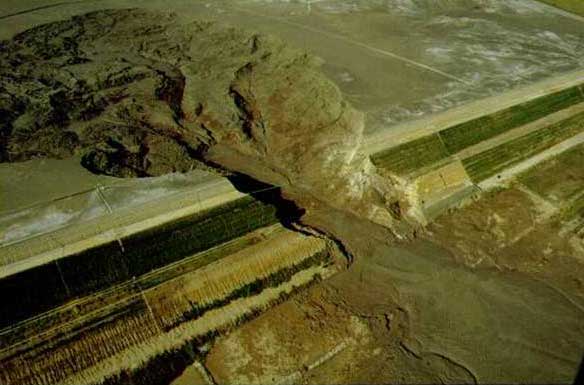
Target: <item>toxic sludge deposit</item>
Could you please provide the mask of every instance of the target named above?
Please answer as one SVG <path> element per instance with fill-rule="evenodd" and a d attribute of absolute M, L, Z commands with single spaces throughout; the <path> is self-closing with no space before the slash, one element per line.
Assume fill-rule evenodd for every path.
<path fill-rule="evenodd" d="M 508 96 L 411 123 L 412 132 L 382 132 L 400 143 L 367 141 L 366 117 L 328 76 L 336 66 L 273 35 L 202 17 L 189 21 L 172 12 L 131 8 L 91 12 L 34 27 L 0 43 L 0 160 L 5 174 L 47 160 L 39 171 L 78 163 L 106 184 L 119 177 L 111 198 L 85 175 L 88 193 L 43 208 L 28 208 L 1 218 L 0 241 L 12 242 L 0 250 L 0 289 L 7 294 L 0 319 L 0 382 L 9 384 L 50 383 L 93 384 L 376 383 L 570 383 L 577 377 L 584 351 L 584 173 L 584 76 L 571 72 Z M 453 14 L 435 19 L 420 1 L 393 1 L 392 17 L 423 17 L 428 26 L 472 23 L 463 12 L 519 13 L 528 25 L 541 4 L 492 1 L 437 2 L 436 9 Z M 374 19 L 383 3 L 338 5 L 325 1 L 318 4 L 343 18 L 354 8 Z M 438 44 L 426 53 L 435 58 L 453 54 Z M 121 188 L 130 178 L 143 178 L 127 191 Z M 544 67 L 534 65 L 533 78 L 544 77 Z M 536 45 L 529 47 L 530 59 L 539 57 Z M 201 198 L 197 185 L 208 186 L 209 193 Z M 576 51 L 570 65 L 584 60 Z M 372 154 L 367 142 L 378 146 Z"/>
<path fill-rule="evenodd" d="M 202 21 L 183 25 L 171 14 L 133 10 L 98 12 L 39 27 L 21 34 L 5 44 L 1 60 L 3 73 L 8 74 L 2 94 L 3 110 L 10 111 L 2 127 L 3 161 L 20 161 L 41 157 L 63 158 L 81 154 L 81 164 L 93 172 L 124 177 L 158 175 L 216 164 L 227 170 L 241 173 L 282 188 L 295 199 L 305 199 L 352 212 L 390 227 L 401 216 L 398 190 L 388 180 L 380 178 L 368 158 L 359 152 L 364 126 L 362 114 L 345 102 L 338 88 L 320 73 L 317 59 L 287 46 L 274 38 Z"/>

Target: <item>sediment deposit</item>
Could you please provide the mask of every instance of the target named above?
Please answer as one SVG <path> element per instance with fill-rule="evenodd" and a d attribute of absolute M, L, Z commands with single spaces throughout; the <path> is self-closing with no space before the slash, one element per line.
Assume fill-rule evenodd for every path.
<path fill-rule="evenodd" d="M 571 164 L 574 169 L 557 181 L 557 191 L 574 191 L 568 205 L 553 210 L 557 193 L 547 186 L 548 175 L 532 174 L 518 188 L 496 190 L 452 214 L 440 216 L 411 243 L 398 243 L 395 239 L 407 237 L 420 217 L 408 195 L 407 176 L 425 170 L 429 174 L 415 175 L 420 192 L 435 193 L 442 182 L 445 195 L 483 177 L 496 177 L 502 163 L 513 165 L 543 148 L 532 146 L 532 139 L 548 147 L 581 131 L 580 115 L 527 130 L 509 123 L 521 117 L 514 108 L 490 118 L 472 120 L 454 130 L 436 133 L 378 156 L 374 165 L 362 152 L 363 116 L 344 101 L 337 87 L 320 73 L 318 60 L 273 38 L 204 21 L 182 24 L 171 14 L 132 10 L 97 12 L 34 28 L 1 44 L 1 161 L 13 162 L 39 157 L 80 157 L 82 164 L 93 172 L 122 177 L 150 176 L 200 167 L 223 173 L 239 173 L 279 188 L 284 198 L 294 202 L 294 218 L 284 218 L 270 207 L 246 201 L 211 218 L 167 229 L 181 254 L 159 240 L 169 237 L 157 230 L 143 250 L 109 253 L 111 266 L 130 256 L 127 271 L 113 269 L 120 279 L 105 283 L 81 300 L 70 301 L 9 328 L 2 371 L 8 383 L 94 383 L 151 383 L 171 378 L 195 360 L 205 360 L 201 347 L 219 330 L 230 329 L 303 286 L 339 270 L 329 260 L 339 251 L 355 261 L 350 268 L 283 305 L 246 325 L 233 341 L 222 335 L 207 357 L 206 368 L 227 384 L 235 378 L 264 382 L 265 378 L 311 382 L 413 382 L 422 383 L 569 382 L 580 360 L 582 335 L 582 183 L 578 169 L 581 153 L 572 153 L 560 168 L 548 163 L 546 171 L 557 175 Z M 582 89 L 578 87 L 549 99 L 558 110 L 542 110 L 542 99 L 527 105 L 530 119 L 578 107 Z M 475 146 L 510 132 L 517 141 L 480 149 L 491 162 L 477 162 L 475 179 L 469 177 L 465 162 L 451 160 L 462 152 L 474 156 Z M 76 266 L 54 262 L 52 279 L 84 278 Z M 265 235 L 255 228 L 273 224 L 276 218 L 303 232 Z M 95 330 L 86 329 L 82 314 L 97 309 Z M 37 341 L 46 324 L 65 322 Z M 542 268 L 554 257 L 559 267 L 549 273 Z M 254 370 L 241 364 L 246 356 L 253 357 Z M 248 346 L 238 342 L 239 335 L 254 342 Z M 486 151 L 500 147 L 507 157 Z M 403 175 L 398 168 L 393 156 L 403 162 Z M 320 365 L 331 358 L 339 367 Z M 253 228 L 247 226 L 255 214 L 259 217 Z M 451 148 L 442 140 L 451 132 Z M 277 210 L 285 203 L 278 194 Z M 466 141 L 479 131 L 476 142 Z M 241 350 L 224 352 L 236 344 Z M 319 237 L 308 236 L 315 229 Z"/>

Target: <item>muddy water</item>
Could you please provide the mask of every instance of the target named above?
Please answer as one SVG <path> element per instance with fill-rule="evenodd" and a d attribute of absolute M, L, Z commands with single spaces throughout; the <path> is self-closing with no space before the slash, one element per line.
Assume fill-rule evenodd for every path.
<path fill-rule="evenodd" d="M 355 218 L 344 222 L 341 217 L 331 218 L 329 212 L 316 218 L 307 219 L 331 228 L 354 257 L 354 265 L 344 274 L 333 278 L 329 283 L 341 293 L 342 300 L 350 304 L 357 314 L 374 314 L 385 307 L 387 313 L 403 312 L 403 317 L 397 317 L 391 327 L 405 330 L 399 337 L 404 348 L 411 354 L 413 360 L 428 362 L 438 379 L 456 378 L 456 383 L 461 381 L 461 373 L 467 382 L 494 383 L 572 383 L 584 354 L 584 299 L 556 287 L 552 281 L 531 277 L 519 271 L 490 269 L 474 269 L 461 265 L 449 251 L 430 241 L 419 238 L 396 244 L 383 228 Z"/>

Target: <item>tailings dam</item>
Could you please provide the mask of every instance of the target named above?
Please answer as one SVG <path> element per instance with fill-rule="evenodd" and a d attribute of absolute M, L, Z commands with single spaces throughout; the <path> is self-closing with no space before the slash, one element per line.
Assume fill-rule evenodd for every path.
<path fill-rule="evenodd" d="M 2 384 L 458 383 L 572 383 L 583 375 L 584 344 L 584 19 L 569 2 L 476 0 L 444 1 L 223 1 L 63 2 L 31 0 L 0 4 L 0 99 L 0 375 Z"/>

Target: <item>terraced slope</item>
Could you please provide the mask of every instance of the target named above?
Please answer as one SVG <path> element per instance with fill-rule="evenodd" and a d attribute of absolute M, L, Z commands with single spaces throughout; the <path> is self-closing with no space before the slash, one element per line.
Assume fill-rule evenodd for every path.
<path fill-rule="evenodd" d="M 0 280 L 0 290 L 6 293 L 19 293 L 19 296 L 10 296 L 0 304 L 0 327 L 4 327 L 60 305 L 70 300 L 84 296 L 142 275 L 248 233 L 256 229 L 278 222 L 276 206 L 248 197 L 214 209 L 201 212 L 175 222 L 152 228 L 121 240 L 123 248 L 115 241 L 23 272 Z"/>
<path fill-rule="evenodd" d="M 446 162 L 448 158 L 467 148 L 537 120 L 553 113 L 584 102 L 584 85 L 578 85 L 522 103 L 495 113 L 465 122 L 445 129 L 436 133 L 389 149 L 372 156 L 372 161 L 376 166 L 390 170 L 399 174 L 406 175 L 423 168 L 440 164 Z"/>
<path fill-rule="evenodd" d="M 525 159 L 570 137 L 580 132 L 584 131 L 584 114 L 581 113 L 563 121 L 540 129 L 470 157 L 462 160 L 464 166 L 473 182 L 477 183 L 518 162 Z"/>

